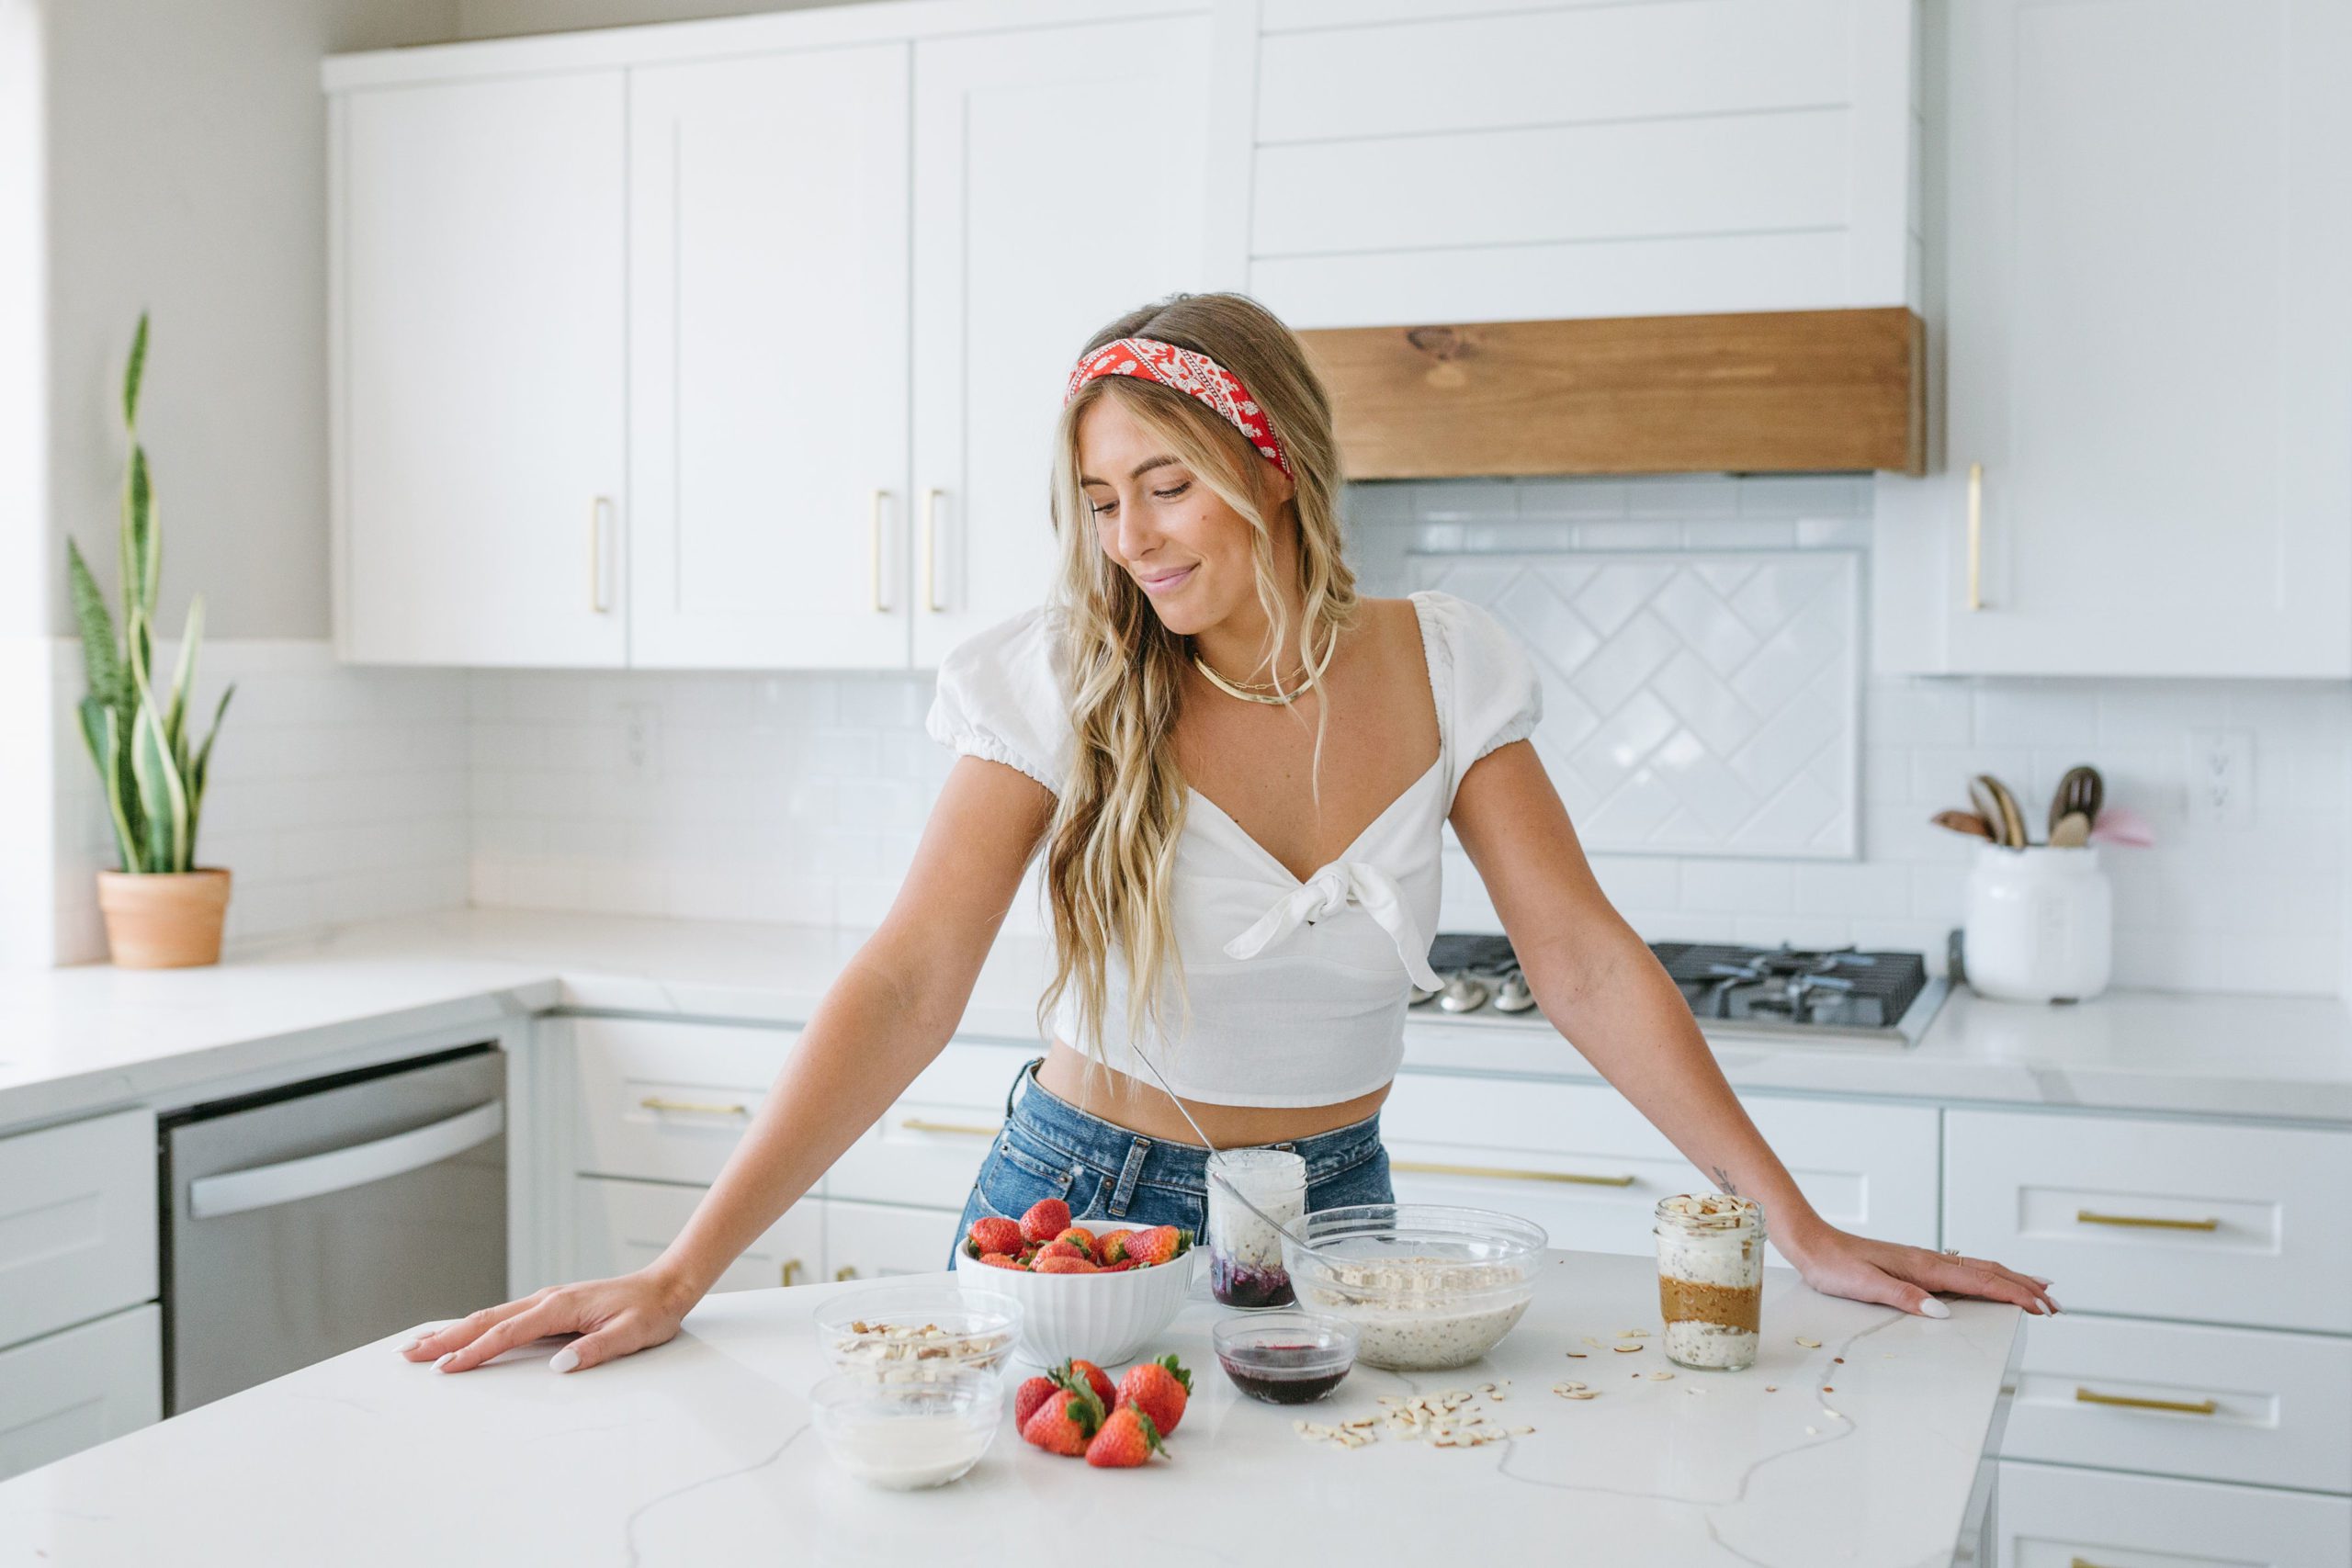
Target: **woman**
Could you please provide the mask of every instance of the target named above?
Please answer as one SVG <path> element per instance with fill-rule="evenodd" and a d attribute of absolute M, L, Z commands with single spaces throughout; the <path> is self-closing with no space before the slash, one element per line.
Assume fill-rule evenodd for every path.
<path fill-rule="evenodd" d="M 1675 986 L 1597 887 L 1567 817 L 1526 737 L 1542 706 L 1531 662 L 1487 611 L 1442 592 L 1363 600 L 1340 549 L 1339 467 L 1328 401 L 1295 336 L 1246 297 L 1181 294 L 1099 332 L 1073 370 L 1056 438 L 1052 504 L 1061 548 L 1054 603 L 974 637 L 944 660 L 929 729 L 958 752 L 892 911 L 831 986 L 727 1168 L 669 1249 L 635 1274 L 536 1292 L 416 1340 L 404 1354 L 462 1371 L 544 1335 L 579 1334 L 550 1363 L 570 1371 L 665 1341 L 723 1269 L 877 1119 L 949 1039 L 1030 859 L 1041 850 L 1057 964 L 1038 1012 L 1052 1043 L 1014 1081 L 1006 1127 L 978 1172 L 962 1222 L 1062 1197 L 1080 1219 L 1204 1226 L 1205 1137 L 1219 1147 L 1283 1144 L 1306 1158 L 1310 1209 L 1390 1198 L 1377 1114 L 1400 1059 L 1408 981 L 1433 987 L 1425 939 L 1436 919 L 1441 824 L 1449 820 L 1481 874 L 1545 1016 L 1702 1170 L 1762 1204 L 1778 1247 L 1815 1289 L 1944 1317 L 1936 1291 L 1984 1295 L 2050 1313 L 2047 1283 L 1989 1263 L 1845 1234 L 1816 1215 L 1743 1111 Z"/>

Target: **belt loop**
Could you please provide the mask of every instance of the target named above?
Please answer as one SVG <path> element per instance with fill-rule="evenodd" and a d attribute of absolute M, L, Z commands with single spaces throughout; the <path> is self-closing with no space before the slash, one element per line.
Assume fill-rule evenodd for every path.
<path fill-rule="evenodd" d="M 1153 1141 L 1137 1135 L 1133 1140 L 1121 1171 L 1109 1207 L 1109 1213 L 1114 1218 L 1125 1218 Z"/>
<path fill-rule="evenodd" d="M 1010 1085 L 1004 1102 L 1004 1114 L 1008 1124 L 1012 1117 L 1014 1101 L 1023 1084 L 1036 1067 L 1046 1059 L 1041 1055 L 1024 1064 Z"/>

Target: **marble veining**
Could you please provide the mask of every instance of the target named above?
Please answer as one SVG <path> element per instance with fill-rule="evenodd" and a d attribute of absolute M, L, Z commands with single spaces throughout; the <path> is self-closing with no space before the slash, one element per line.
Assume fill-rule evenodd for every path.
<path fill-rule="evenodd" d="M 1360 1368 L 1324 1405 L 1272 1408 L 1242 1399 L 1220 1373 L 1206 1341 L 1218 1310 L 1200 1284 L 1166 1341 L 1195 1372 L 1195 1394 L 1166 1459 L 1140 1473 L 1102 1472 L 1025 1448 L 1009 1426 L 969 1477 L 933 1493 L 894 1494 L 865 1489 L 835 1470 L 808 1433 L 805 1391 L 826 1371 L 808 1325 L 812 1309 L 852 1283 L 708 1297 L 672 1344 L 597 1370 L 549 1376 L 547 1340 L 453 1378 L 398 1358 L 396 1335 L 0 1485 L 0 1561 L 45 1560 L 97 1568 L 146 1563 L 496 1562 L 695 1565 L 758 1560 L 824 1563 L 1034 1563 L 1043 1542 L 1119 1540 L 1118 1560 L 1136 1563 L 1571 1560 L 1798 1568 L 1951 1561 L 1979 1461 L 1997 1430 L 2001 1385 L 2022 1321 L 2016 1308 L 1960 1300 L 1942 1322 L 1815 1294 L 1784 1269 L 1768 1271 L 1759 1361 L 1741 1373 L 1675 1371 L 1664 1359 L 1650 1259 L 1552 1252 L 1521 1325 L 1482 1363 L 1408 1377 Z M 1509 1379 L 1508 1399 L 1491 1411 L 1535 1432 L 1491 1449 L 1442 1450 L 1390 1438 L 1351 1451 L 1298 1438 L 1290 1422 L 1375 1414 L 1380 1394 L 1466 1388 Z M 1567 1377 L 1602 1391 L 1596 1400 L 1568 1403 L 1548 1391 Z"/>

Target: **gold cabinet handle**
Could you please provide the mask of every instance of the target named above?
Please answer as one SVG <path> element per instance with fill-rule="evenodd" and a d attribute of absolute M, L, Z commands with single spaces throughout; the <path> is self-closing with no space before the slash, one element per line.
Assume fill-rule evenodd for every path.
<path fill-rule="evenodd" d="M 936 1121 L 922 1117 L 909 1116 L 901 1119 L 899 1124 L 902 1129 L 917 1133 L 994 1137 L 1001 1129 L 1001 1123 L 970 1123 Z"/>
<path fill-rule="evenodd" d="M 937 503 L 944 491 L 933 487 L 926 491 L 924 508 L 924 600 L 926 611 L 934 614 L 943 613 L 946 607 L 938 602 L 936 594 L 936 518 Z"/>
<path fill-rule="evenodd" d="M 1406 1160 L 1396 1160 L 1390 1165 L 1393 1171 L 1415 1174 L 1444 1175 L 1500 1179 L 1624 1188 L 1633 1186 L 1638 1179 L 1634 1175 L 1607 1176 L 1532 1169 Z"/>
<path fill-rule="evenodd" d="M 1985 608 L 1982 593 L 1982 499 L 1983 464 L 1978 462 L 1970 465 L 1967 489 L 1966 556 L 1967 597 L 1966 607 L 1972 614 Z"/>
<path fill-rule="evenodd" d="M 591 585 L 590 604 L 593 614 L 609 613 L 610 605 L 605 593 L 605 575 L 604 566 L 604 527 L 611 506 L 610 498 L 599 496 L 593 499 L 590 513 L 589 545 L 589 560 Z"/>
<path fill-rule="evenodd" d="M 2130 1227 L 2171 1229 L 2207 1232 L 2217 1231 L 2221 1222 L 2216 1216 L 2194 1220 L 2109 1213 L 2083 1209 L 2077 1212 L 2076 1219 L 2079 1224 Z"/>
<path fill-rule="evenodd" d="M 2070 1568 L 2105 1568 L 2105 1565 L 2099 1564 L 2084 1558 L 2078 1556 L 2071 1558 Z"/>
<path fill-rule="evenodd" d="M 883 531 L 882 513 L 890 493 L 886 488 L 873 491 L 869 519 L 871 608 L 877 613 L 887 613 L 888 607 L 883 595 Z"/>
<path fill-rule="evenodd" d="M 746 1104 L 689 1101 L 650 1096 L 640 1099 L 640 1108 L 659 1112 L 680 1112 L 718 1115 L 748 1115 L 750 1108 Z"/>
<path fill-rule="evenodd" d="M 797 1258 L 783 1261 L 780 1270 L 780 1284 L 785 1287 L 790 1287 L 797 1283 L 797 1277 L 804 1267 L 803 1260 Z"/>
<path fill-rule="evenodd" d="M 834 1271 L 832 1278 L 837 1283 L 859 1278 L 857 1270 L 854 1266 L 843 1266 Z"/>
<path fill-rule="evenodd" d="M 2101 1393 L 2078 1385 L 2075 1391 L 2075 1398 L 2078 1403 L 2211 1416 L 2218 1412 L 2217 1401 L 2209 1398 L 2196 1403 Z"/>

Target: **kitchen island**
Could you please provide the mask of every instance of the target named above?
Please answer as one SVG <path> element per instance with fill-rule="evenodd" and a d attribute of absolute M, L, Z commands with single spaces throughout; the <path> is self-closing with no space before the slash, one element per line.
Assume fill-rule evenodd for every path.
<path fill-rule="evenodd" d="M 671 1345 L 585 1373 L 549 1375 L 546 1341 L 466 1374 L 447 1377 L 396 1355 L 407 1334 L 369 1345 L 0 1484 L 0 1562 L 105 1568 L 221 1563 L 849 1563 L 1217 1562 L 1541 1561 L 1654 1564 L 1942 1564 L 1975 1544 L 2023 1314 L 2013 1307 L 1958 1300 L 1940 1322 L 1816 1294 L 1784 1269 L 1768 1271 L 1759 1361 L 1743 1373 L 1683 1371 L 1663 1358 L 1653 1262 L 1642 1258 L 1551 1252 L 1526 1317 L 1486 1359 L 1459 1370 L 1407 1376 L 1360 1367 L 1324 1404 L 1278 1408 L 1241 1398 L 1216 1366 L 1206 1338 L 1218 1312 L 1202 1283 L 1164 1339 L 1194 1372 L 1194 1395 L 1165 1457 L 1138 1472 L 1102 1472 L 1026 1447 L 1005 1423 L 979 1467 L 945 1489 L 904 1495 L 866 1489 L 833 1467 L 808 1424 L 804 1392 L 827 1371 L 808 1324 L 813 1308 L 856 1283 L 745 1292 L 707 1297 Z M 1509 1380 L 1496 1415 L 1534 1433 L 1477 1449 L 1441 1450 L 1391 1437 L 1352 1450 L 1299 1436 L 1294 1418 L 1329 1422 L 1377 1414 L 1379 1396 L 1467 1390 Z M 1574 1403 L 1551 1392 L 1564 1379 L 1600 1391 Z"/>

